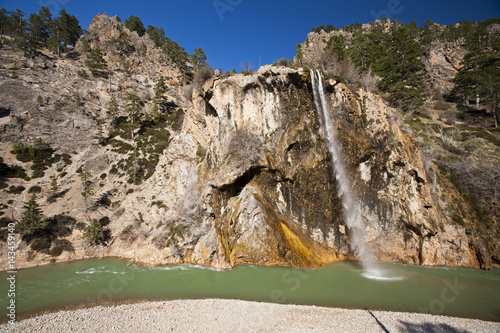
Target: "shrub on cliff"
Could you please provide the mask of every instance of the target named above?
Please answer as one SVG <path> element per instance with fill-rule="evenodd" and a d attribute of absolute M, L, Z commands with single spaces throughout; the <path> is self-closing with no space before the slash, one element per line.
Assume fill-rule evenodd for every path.
<path fill-rule="evenodd" d="M 87 59 L 85 62 L 85 64 L 89 69 L 93 75 L 103 75 L 103 71 L 107 70 L 108 66 L 106 61 L 103 57 L 103 55 L 100 49 L 96 48 L 91 51 L 87 54 Z"/>
<path fill-rule="evenodd" d="M 47 225 L 47 221 L 43 215 L 39 205 L 36 200 L 36 195 L 37 194 L 33 193 L 28 201 L 24 204 L 23 209 L 21 220 L 17 225 L 18 230 L 24 233 L 32 233 L 39 230 L 44 229 Z"/>
<path fill-rule="evenodd" d="M 105 234 L 104 229 L 102 225 L 98 220 L 94 219 L 93 219 L 90 225 L 87 226 L 84 230 L 83 237 L 92 245 L 97 245 L 104 244 L 105 242 Z"/>
<path fill-rule="evenodd" d="M 56 257 L 60 255 L 65 251 L 70 252 L 74 252 L 74 248 L 69 240 L 65 239 L 58 239 L 53 242 L 52 248 L 50 250 L 50 254 L 51 256 Z"/>
<path fill-rule="evenodd" d="M 137 32 L 139 36 L 143 36 L 146 32 L 146 29 L 145 29 L 143 24 L 139 17 L 132 15 L 127 19 L 125 21 L 125 26 L 131 31 L 135 31 Z"/>
<path fill-rule="evenodd" d="M 235 159 L 235 162 L 239 165 L 247 165 L 255 163 L 259 160 L 261 153 L 262 143 L 257 135 L 245 129 L 242 129 L 235 132 L 232 136 L 229 143 L 227 155 Z"/>

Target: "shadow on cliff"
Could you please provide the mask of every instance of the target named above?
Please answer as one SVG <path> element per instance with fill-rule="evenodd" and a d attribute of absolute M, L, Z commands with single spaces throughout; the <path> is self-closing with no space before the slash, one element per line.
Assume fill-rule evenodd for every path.
<path fill-rule="evenodd" d="M 436 324 L 427 322 L 428 323 L 413 323 L 402 321 L 400 321 L 401 325 L 398 327 L 398 331 L 404 332 L 415 333 L 431 333 L 435 332 L 456 333 L 467 333 L 470 331 L 455 328 L 447 324 L 443 323 Z"/>

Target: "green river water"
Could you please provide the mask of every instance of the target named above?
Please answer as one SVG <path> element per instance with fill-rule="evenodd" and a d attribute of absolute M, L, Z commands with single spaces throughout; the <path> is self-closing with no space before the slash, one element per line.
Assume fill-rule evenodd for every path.
<path fill-rule="evenodd" d="M 384 276 L 367 277 L 358 262 L 340 262 L 316 269 L 305 270 L 279 267 L 241 266 L 228 271 L 221 271 L 190 265 L 147 267 L 112 258 L 85 260 L 19 270 L 15 275 L 16 313 L 20 314 L 77 304 L 94 304 L 102 302 L 135 299 L 170 299 L 223 298 L 282 303 L 336 307 L 418 312 L 500 321 L 500 270 L 485 271 L 461 268 L 430 268 L 406 265 L 381 263 L 377 265 L 384 272 Z M 5 318 L 10 300 L 8 293 L 9 286 L 8 273 L 4 272 L 0 274 L 0 302 L 2 318 Z"/>

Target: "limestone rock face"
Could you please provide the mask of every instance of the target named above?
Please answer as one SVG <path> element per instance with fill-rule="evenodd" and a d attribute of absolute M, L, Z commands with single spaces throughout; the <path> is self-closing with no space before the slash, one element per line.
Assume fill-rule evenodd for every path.
<path fill-rule="evenodd" d="M 93 19 L 87 31 L 86 39 L 91 48 L 99 48 L 105 54 L 105 58 L 110 66 L 119 68 L 122 70 L 130 72 L 139 83 L 143 83 L 146 78 L 157 77 L 161 75 L 171 78 L 171 82 L 179 83 L 178 77 L 181 73 L 170 58 L 158 48 L 156 48 L 154 42 L 146 35 L 140 36 L 134 31 L 129 31 L 120 20 L 118 17 L 110 17 L 105 14 L 98 14 Z M 136 85 L 130 83 L 124 86 L 129 92 L 136 93 Z M 83 45 L 81 39 L 76 46 L 76 50 L 81 51 Z"/>
<path fill-rule="evenodd" d="M 454 78 L 461 66 L 461 62 L 466 53 L 465 48 L 458 47 L 455 45 L 451 46 L 443 43 L 433 43 L 431 46 L 427 47 L 423 61 L 427 73 L 429 84 L 436 94 L 443 95 L 447 94 L 452 91 L 453 85 L 452 78 Z"/>
<path fill-rule="evenodd" d="M 166 152 L 148 192 L 159 193 L 166 203 L 181 199 L 193 207 L 188 219 L 181 217 L 187 209 L 176 204 L 170 205 L 160 214 L 145 210 L 143 216 L 151 219 L 159 215 L 175 220 L 170 229 L 182 226 L 190 236 L 177 244 L 184 252 L 178 260 L 224 267 L 247 263 L 313 267 L 344 258 L 357 258 L 351 243 L 352 231 L 346 226 L 336 182 L 314 105 L 308 73 L 284 68 L 264 67 L 253 75 L 211 80 L 193 94 L 193 104 L 185 118 L 183 130 Z M 382 260 L 419 264 L 477 266 L 477 260 L 468 243 L 464 228 L 441 223 L 418 150 L 411 136 L 400 129 L 395 116 L 396 111 L 386 106 L 377 95 L 359 90 L 358 97 L 343 84 L 330 81 L 326 88 L 329 106 L 340 137 L 345 158 L 359 203 L 359 223 L 365 242 L 371 246 L 376 257 Z M 460 238 L 461 245 L 450 240 Z"/>
<path fill-rule="evenodd" d="M 110 79 L 98 77 L 84 78 L 77 73 L 85 68 L 83 55 L 78 60 L 45 56 L 31 61 L 2 48 L 0 55 L 4 67 L 0 69 L 0 132 L 3 163 L 19 164 L 9 152 L 14 144 L 41 138 L 59 151 L 71 154 L 72 164 L 51 165 L 42 178 L 10 181 L 9 185 L 41 186 L 45 196 L 50 184 L 49 175 L 64 170 L 58 179 L 63 195 L 52 203 L 43 206 L 46 216 L 69 215 L 84 225 L 91 218 L 109 217 L 110 238 L 106 246 L 91 246 L 82 239 L 82 230 L 75 228 L 67 238 L 75 249 L 58 257 L 58 261 L 92 257 L 114 256 L 152 265 L 190 263 L 224 269 L 243 264 L 315 267 L 339 260 L 358 258 L 352 235 L 360 234 L 378 260 L 416 264 L 487 267 L 490 256 L 486 243 L 461 225 L 450 221 L 433 197 L 434 180 L 428 178 L 414 138 L 405 128 L 398 112 L 386 105 L 379 95 L 360 89 L 352 91 L 344 84 L 328 77 L 325 81 L 325 95 L 359 211 L 356 226 L 347 226 L 340 192 L 314 102 L 309 71 L 284 67 L 264 66 L 253 74 L 211 78 L 191 91 L 179 86 L 178 71 L 148 38 L 129 31 L 115 18 L 98 15 L 89 28 L 87 38 L 92 47 L 102 47 L 113 74 Z M 128 91 L 145 99 L 144 114 L 151 115 L 153 107 L 154 85 L 160 76 L 168 76 L 168 101 L 185 111 L 181 127 L 171 129 L 152 176 L 138 186 L 116 170 L 132 153 L 98 142 L 98 124 L 109 122 L 105 112 L 112 97 L 120 100 Z M 91 174 L 96 191 L 93 201 L 111 197 L 112 204 L 84 213 L 78 172 L 83 165 Z M 429 66 L 445 68 L 439 75 L 451 75 L 461 55 L 437 47 L 430 50 Z M 136 48 L 146 47 L 127 58 L 134 64 L 128 72 L 120 70 L 123 58 L 107 41 L 125 33 Z M 47 263 L 53 258 L 43 253 L 33 253 L 25 242 L 19 242 L 18 267 Z M 18 196 L 2 190 L 0 200 L 13 202 L 6 215 L 18 215 L 28 197 L 27 191 Z M 321 48 L 322 39 L 310 39 L 309 46 Z M 127 139 L 116 135 L 113 139 L 126 148 Z M 6 251 L 0 250 L 2 264 L 7 262 Z"/>

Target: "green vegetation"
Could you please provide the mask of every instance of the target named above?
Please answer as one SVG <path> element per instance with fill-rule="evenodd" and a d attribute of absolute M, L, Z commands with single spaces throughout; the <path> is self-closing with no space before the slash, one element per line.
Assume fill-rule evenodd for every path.
<path fill-rule="evenodd" d="M 60 255 L 64 251 L 74 251 L 73 247 L 69 241 L 65 239 L 61 239 L 58 237 L 65 237 L 71 234 L 76 221 L 72 217 L 64 215 L 57 215 L 50 218 L 44 218 L 39 211 L 36 201 L 33 203 L 31 199 L 30 201 L 25 209 L 22 222 L 25 220 L 39 220 L 38 224 L 29 223 L 30 227 L 28 230 L 25 224 L 18 223 L 17 227 L 22 233 L 22 239 L 30 245 L 31 250 L 55 256 Z M 34 216 L 38 218 L 33 218 Z M 51 245 L 53 245 L 51 250 Z"/>
<path fill-rule="evenodd" d="M 24 235 L 32 235 L 37 233 L 46 228 L 48 223 L 41 210 L 39 205 L 36 200 L 36 195 L 37 194 L 33 193 L 28 201 L 24 204 L 22 216 L 20 221 L 17 225 L 17 229 Z"/>
<path fill-rule="evenodd" d="M 33 193 L 41 193 L 42 189 L 40 186 L 36 185 L 35 185 L 31 187 L 30 187 L 28 191 L 28 193 L 32 194 Z"/>
<path fill-rule="evenodd" d="M 25 13 L 18 9 L 14 11 L 8 11 L 4 8 L 0 9 L 0 31 L 9 39 L 1 38 L 0 45 L 9 44 L 18 49 L 25 52 L 26 57 L 40 56 L 40 49 L 47 47 L 60 55 L 68 50 L 67 45 L 75 45 L 84 31 L 75 16 L 68 14 L 64 8 L 59 12 L 59 16 L 54 18 L 48 7 L 41 7 L 38 13 L 30 14 L 29 18 L 25 18 Z M 132 15 L 124 23 L 125 27 L 141 36 L 147 34 L 155 44 L 159 48 L 174 62 L 183 73 L 181 79 L 186 83 L 190 83 L 194 76 L 194 72 L 206 65 L 206 55 L 201 48 L 196 48 L 191 56 L 179 44 L 166 37 L 163 28 L 159 28 L 149 25 L 146 30 L 139 17 Z M 128 72 L 132 64 L 125 58 L 135 51 L 145 54 L 146 48 L 144 43 L 136 49 L 127 33 L 122 31 L 118 37 L 109 39 L 106 45 L 113 46 L 123 59 L 122 63 L 123 71 Z M 90 49 L 89 42 L 85 37 L 82 41 L 82 51 L 87 54 L 86 64 L 94 75 L 104 75 L 107 68 L 101 52 Z M 81 70 L 77 73 L 83 78 L 87 78 L 86 72 Z M 76 52 L 67 55 L 75 59 L 80 55 Z"/>
<path fill-rule="evenodd" d="M 81 180 L 82 189 L 81 196 L 83 197 L 84 205 L 84 211 L 88 219 L 90 219 L 88 216 L 88 212 L 90 209 L 90 202 L 95 192 L 94 189 L 93 182 L 92 182 L 90 173 L 87 172 L 83 166 L 82 165 L 79 169 L 80 172 L 77 171 Z"/>
<path fill-rule="evenodd" d="M 118 52 L 123 56 L 127 56 L 129 55 L 136 50 L 135 46 L 133 45 L 129 36 L 126 32 L 122 31 L 121 32 L 118 38 L 113 38 L 109 39 L 106 43 L 108 45 L 114 46 L 117 52 Z"/>
<path fill-rule="evenodd" d="M 3 157 L 0 156 L 0 178 L 19 178 L 23 179 L 27 177 L 27 175 L 25 171 L 22 167 L 16 165 L 12 166 L 6 165 L 3 161 Z"/>
<path fill-rule="evenodd" d="M 157 28 L 153 26 L 149 25 L 148 24 L 147 31 L 147 32 L 150 38 L 155 44 L 156 47 L 162 47 L 166 42 L 165 33 L 163 29 L 164 28 Z"/>
<path fill-rule="evenodd" d="M 2 43 L 8 43 L 22 51 L 29 57 L 34 57 L 40 55 L 38 50 L 44 47 L 48 47 L 55 51 L 59 55 L 66 50 L 68 45 L 75 45 L 79 37 L 83 32 L 76 17 L 67 13 L 64 8 L 61 10 L 58 17 L 54 18 L 48 7 L 42 7 L 37 13 L 32 13 L 27 20 L 23 11 L 17 9 L 14 11 L 8 11 L 4 8 L 0 9 L 0 29 L 3 34 L 10 37 L 8 40 L 4 39 Z"/>
<path fill-rule="evenodd" d="M 108 68 L 107 63 L 103 57 L 103 55 L 100 49 L 96 48 L 97 49 L 92 49 L 87 55 L 87 59 L 85 62 L 85 64 L 89 69 L 93 75 L 104 76 L 105 72 Z"/>
<path fill-rule="evenodd" d="M 48 144 L 44 143 L 41 139 L 37 139 L 33 145 L 27 147 L 20 143 L 15 145 L 11 153 L 16 155 L 16 159 L 21 162 L 27 163 L 28 162 L 33 162 L 31 168 L 33 171 L 31 178 L 38 178 L 44 176 L 44 171 L 51 167 L 53 164 L 63 160 L 68 165 L 72 163 L 70 155 L 65 153 L 63 154 L 54 154 L 55 150 L 51 148 Z M 20 169 L 16 169 L 19 175 L 23 174 Z M 0 171 L 1 169 L 1 163 L 0 165 Z"/>
<path fill-rule="evenodd" d="M 183 73 L 182 78 L 185 83 L 190 83 L 194 76 L 193 69 L 198 70 L 206 66 L 207 57 L 204 51 L 200 48 L 196 48 L 190 56 L 177 42 L 173 41 L 167 37 L 165 37 L 165 33 L 163 28 L 158 28 L 151 25 L 148 25 L 146 32 L 150 38 L 155 44 L 156 47 L 161 48 L 166 55 L 172 60 Z"/>
<path fill-rule="evenodd" d="M 7 193 L 19 195 L 17 194 L 21 194 L 25 189 L 25 187 L 21 185 L 16 186 L 12 185 L 11 185 L 7 191 Z"/>
<path fill-rule="evenodd" d="M 87 79 L 88 77 L 88 76 L 87 72 L 83 69 L 82 69 L 78 71 L 77 74 L 84 79 Z"/>
<path fill-rule="evenodd" d="M 60 255 L 65 251 L 70 252 L 74 252 L 74 248 L 69 240 L 65 239 L 57 239 L 53 242 L 53 246 L 50 250 L 50 255 L 54 257 L 56 257 Z"/>
<path fill-rule="evenodd" d="M 311 32 L 313 32 L 319 33 L 323 30 L 328 33 L 334 30 L 335 30 L 334 26 L 330 24 L 326 26 L 325 25 L 321 25 L 313 28 L 312 27 Z"/>
<path fill-rule="evenodd" d="M 93 218 L 91 224 L 84 229 L 83 236 L 91 245 L 106 245 L 106 244 L 110 237 L 110 233 L 108 229 L 105 229 L 101 223 L 103 220 L 106 224 L 106 220 L 101 219 L 101 221 Z M 109 218 L 107 221 L 109 222 Z"/>
<path fill-rule="evenodd" d="M 179 130 L 182 124 L 184 111 L 180 109 L 171 111 L 174 104 L 168 102 L 164 94 L 167 89 L 162 77 L 155 86 L 155 96 L 153 100 L 156 106 L 148 117 L 143 116 L 142 110 L 144 103 L 137 95 L 131 94 L 126 95 L 123 99 L 127 104 L 123 110 L 128 116 L 121 116 L 120 108 L 116 100 L 112 100 L 108 109 L 108 115 L 111 119 L 109 135 L 102 142 L 113 146 L 113 151 L 128 156 L 112 166 L 109 174 L 117 174 L 120 169 L 127 174 L 129 183 L 139 185 L 153 174 L 159 161 L 159 157 L 170 141 L 170 133 L 167 126 L 174 130 Z"/>
<path fill-rule="evenodd" d="M 476 104 L 481 101 L 491 107 L 491 112 L 495 120 L 495 127 L 498 127 L 500 120 L 500 112 L 499 108 L 500 98 L 500 36 L 488 40 L 487 44 L 480 48 L 475 47 L 466 54 L 462 62 L 462 66 L 453 81 L 455 85 L 451 93 L 451 98 L 458 102 L 462 102 L 468 107 L 472 98 Z"/>
<path fill-rule="evenodd" d="M 59 186 L 57 181 L 57 177 L 55 175 L 51 175 L 53 176 L 50 176 L 51 181 L 50 186 L 48 193 L 47 201 L 50 203 L 55 202 L 56 199 L 59 194 Z"/>
<path fill-rule="evenodd" d="M 391 29 L 391 32 L 386 39 L 384 47 L 385 51 L 379 63 L 378 67 L 379 72 L 383 77 L 378 86 L 381 90 L 389 93 L 391 101 L 398 105 L 403 110 L 413 110 L 422 105 L 424 101 L 424 68 L 421 61 L 425 49 L 414 40 L 414 36 L 411 29 L 407 26 L 401 25 Z"/>
<path fill-rule="evenodd" d="M 275 66 L 288 66 L 289 62 L 287 58 L 280 58 L 280 59 L 272 64 Z"/>
<path fill-rule="evenodd" d="M 200 48 L 196 48 L 194 51 L 190 56 L 191 63 L 196 67 L 194 68 L 198 68 L 206 66 L 206 63 L 207 57 L 204 51 Z"/>
<path fill-rule="evenodd" d="M 199 145 L 196 152 L 196 155 L 201 158 L 202 161 L 205 157 L 206 153 L 206 149 L 204 148 L 200 145 Z"/>
<path fill-rule="evenodd" d="M 165 78 L 161 75 L 155 87 L 155 95 L 153 100 L 155 104 L 156 108 L 153 109 L 157 112 L 158 112 L 162 113 L 167 111 L 169 105 L 168 100 L 165 94 L 168 90 L 168 89 L 165 82 Z M 153 114 L 153 116 L 157 116 L 157 114 Z"/>
<path fill-rule="evenodd" d="M 127 28 L 131 31 L 133 31 L 137 32 L 139 36 L 143 36 L 146 32 L 146 30 L 140 18 L 133 15 L 132 15 L 127 19 L 126 19 L 124 23 Z"/>
<path fill-rule="evenodd" d="M 378 85 L 381 90 L 388 93 L 391 101 L 405 111 L 413 110 L 423 104 L 424 70 L 421 60 L 424 52 L 423 48 L 415 39 L 415 32 L 410 25 L 398 24 L 393 25 L 388 33 L 384 32 L 381 23 L 373 23 L 371 31 L 367 33 L 359 26 L 353 31 L 352 39 L 348 43 L 343 37 L 334 36 L 328 41 L 326 49 L 337 55 L 339 59 L 348 59 L 353 62 L 360 74 L 372 73 L 382 78 Z"/>

